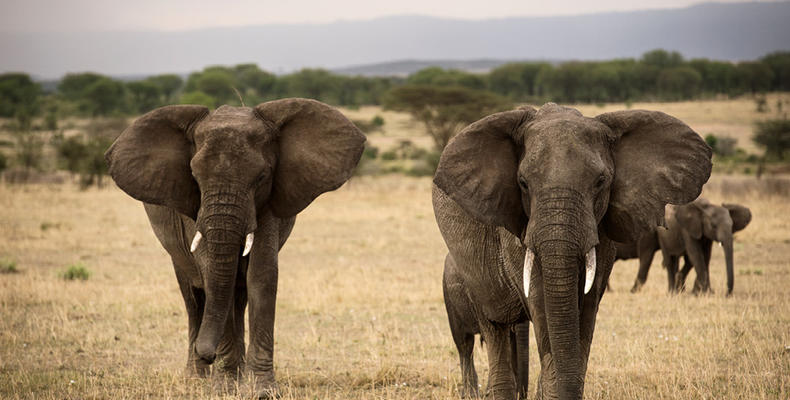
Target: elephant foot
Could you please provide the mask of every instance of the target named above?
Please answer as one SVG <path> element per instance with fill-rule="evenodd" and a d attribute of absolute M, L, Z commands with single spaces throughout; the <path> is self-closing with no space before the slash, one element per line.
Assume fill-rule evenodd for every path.
<path fill-rule="evenodd" d="M 638 280 L 634 282 L 634 284 L 630 290 L 631 293 L 636 293 L 640 291 L 642 286 L 643 286 L 643 283 L 640 283 Z"/>
<path fill-rule="evenodd" d="M 480 396 L 478 388 L 466 387 L 465 387 L 461 390 L 460 397 L 463 399 L 475 399 L 480 398 Z"/>
<path fill-rule="evenodd" d="M 211 382 L 213 391 L 216 393 L 224 395 L 235 395 L 239 390 L 239 383 L 236 375 L 232 375 L 223 373 L 219 373 L 212 376 Z"/>
<path fill-rule="evenodd" d="M 211 366 L 199 359 L 188 361 L 185 370 L 185 375 L 190 378 L 206 378 L 210 376 L 211 372 Z"/>
<path fill-rule="evenodd" d="M 254 399 L 279 399 L 281 396 L 281 392 L 278 385 L 275 381 L 272 373 L 268 376 L 253 376 L 250 383 L 249 392 Z"/>

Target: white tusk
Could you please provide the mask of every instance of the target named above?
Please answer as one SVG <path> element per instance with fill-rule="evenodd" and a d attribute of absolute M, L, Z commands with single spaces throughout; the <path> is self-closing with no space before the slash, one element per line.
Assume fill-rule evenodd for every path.
<path fill-rule="evenodd" d="M 585 256 L 586 266 L 585 284 L 584 289 L 584 294 L 588 294 L 591 289 L 595 278 L 597 261 L 596 260 L 596 254 L 595 247 L 592 247 Z"/>
<path fill-rule="evenodd" d="M 531 249 L 527 248 L 526 252 L 524 265 L 523 272 L 523 280 L 525 297 L 528 299 L 531 274 L 531 272 L 535 256 Z"/>
<path fill-rule="evenodd" d="M 202 238 L 202 235 L 200 231 L 197 231 L 191 244 L 190 251 L 193 252 L 196 250 L 198 245 Z"/>
<path fill-rule="evenodd" d="M 246 237 L 245 244 L 242 256 L 246 256 L 250 253 L 254 239 L 254 233 L 250 232 Z"/>

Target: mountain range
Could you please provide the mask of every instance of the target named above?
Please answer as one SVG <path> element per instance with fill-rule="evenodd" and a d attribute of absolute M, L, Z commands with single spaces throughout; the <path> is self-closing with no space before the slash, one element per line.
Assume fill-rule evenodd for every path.
<path fill-rule="evenodd" d="M 654 10 L 555 17 L 519 17 L 478 20 L 449 19 L 423 16 L 396 16 L 357 21 L 340 21 L 323 24 L 291 24 L 217 28 L 174 32 L 144 31 L 49 33 L 0 33 L 0 71 L 24 71 L 40 78 L 56 78 L 68 72 L 91 71 L 117 76 L 142 75 L 167 72 L 184 73 L 217 64 L 229 65 L 250 62 L 275 73 L 285 73 L 305 67 L 327 68 L 346 74 L 381 75 L 405 74 L 426 65 L 458 65 L 462 69 L 485 70 L 509 60 L 596 60 L 638 56 L 657 47 L 677 51 L 687 58 L 703 57 L 720 60 L 752 60 L 773 51 L 790 49 L 790 2 L 707 3 L 680 9 Z"/>

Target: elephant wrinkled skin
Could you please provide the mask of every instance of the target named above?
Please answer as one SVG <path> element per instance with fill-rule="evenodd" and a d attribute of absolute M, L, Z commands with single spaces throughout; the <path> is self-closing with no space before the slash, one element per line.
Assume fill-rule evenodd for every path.
<path fill-rule="evenodd" d="M 606 113 L 593 118 L 584 117 L 577 110 L 550 103 L 537 110 L 530 107 L 494 114 L 474 123 L 463 130 L 445 147 L 434 179 L 433 198 L 435 216 L 449 252 L 454 278 L 452 290 L 445 290 L 451 327 L 457 324 L 455 313 L 449 313 L 451 305 L 466 303 L 486 343 L 490 369 L 488 389 L 494 399 L 514 399 L 517 395 L 516 379 L 525 372 L 518 367 L 519 342 L 514 344 L 511 332 L 531 320 L 536 337 L 542 366 L 537 389 L 538 398 L 581 399 L 596 315 L 615 256 L 614 240 L 632 243 L 643 232 L 661 224 L 666 203 L 685 204 L 698 196 L 711 171 L 711 151 L 700 136 L 679 120 L 659 112 L 635 110 Z"/>
<path fill-rule="evenodd" d="M 171 257 L 188 315 L 188 372 L 207 377 L 215 359 L 220 358 L 220 372 L 236 378 L 246 368 L 251 373 L 255 391 L 260 398 L 278 394 L 273 369 L 273 333 L 278 267 L 278 252 L 290 234 L 296 215 L 321 193 L 336 189 L 348 180 L 362 153 L 365 137 L 347 118 L 328 105 L 309 99 L 284 99 L 260 104 L 254 108 L 223 106 L 211 112 L 206 107 L 190 105 L 165 106 L 143 115 L 121 134 L 105 154 L 111 176 L 122 190 L 143 203 L 156 236 Z M 249 303 L 249 346 L 245 355 L 244 314 Z"/>

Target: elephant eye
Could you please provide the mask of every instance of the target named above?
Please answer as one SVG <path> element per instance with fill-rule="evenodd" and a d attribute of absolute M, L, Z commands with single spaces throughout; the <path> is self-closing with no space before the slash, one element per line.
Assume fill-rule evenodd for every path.
<path fill-rule="evenodd" d="M 602 189 L 604 185 L 606 182 L 606 176 L 603 174 L 601 174 L 598 178 L 595 184 L 595 187 L 598 189 Z"/>
<path fill-rule="evenodd" d="M 527 182 L 526 181 L 523 177 L 519 177 L 518 179 L 518 183 L 523 192 L 527 192 L 528 190 Z"/>

